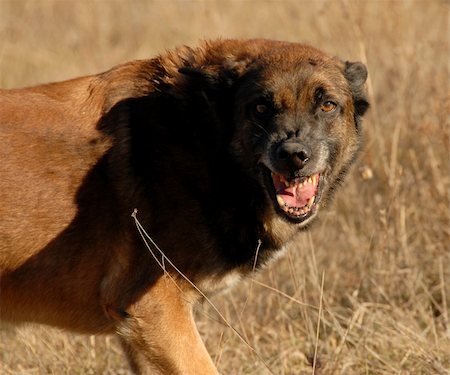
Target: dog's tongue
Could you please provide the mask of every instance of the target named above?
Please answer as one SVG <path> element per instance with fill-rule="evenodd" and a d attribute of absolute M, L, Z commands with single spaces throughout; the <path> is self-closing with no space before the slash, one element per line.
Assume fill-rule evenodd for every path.
<path fill-rule="evenodd" d="M 301 208 L 307 205 L 310 199 L 315 195 L 316 191 L 316 187 L 312 183 L 306 182 L 302 184 L 298 181 L 291 185 L 286 187 L 285 180 L 282 176 L 278 175 L 274 175 L 273 178 L 275 189 L 279 197 L 281 197 L 286 204 L 291 207 L 296 207 Z"/>

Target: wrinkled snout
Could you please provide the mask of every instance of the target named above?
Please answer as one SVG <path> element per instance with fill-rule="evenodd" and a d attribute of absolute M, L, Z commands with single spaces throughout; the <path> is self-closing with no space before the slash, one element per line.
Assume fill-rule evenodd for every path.
<path fill-rule="evenodd" d="M 297 139 L 288 139 L 277 145 L 273 153 L 273 163 L 277 170 L 288 176 L 295 175 L 299 171 L 306 167 L 311 158 L 311 148 L 303 142 Z"/>

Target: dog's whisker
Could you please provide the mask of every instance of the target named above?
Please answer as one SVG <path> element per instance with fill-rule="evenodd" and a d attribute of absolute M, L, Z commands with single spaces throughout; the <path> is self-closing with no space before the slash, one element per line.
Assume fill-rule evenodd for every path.
<path fill-rule="evenodd" d="M 255 121 L 251 121 L 251 124 L 254 125 L 262 130 L 263 130 L 264 133 L 268 136 L 270 136 L 270 133 L 262 126 L 256 122 Z"/>

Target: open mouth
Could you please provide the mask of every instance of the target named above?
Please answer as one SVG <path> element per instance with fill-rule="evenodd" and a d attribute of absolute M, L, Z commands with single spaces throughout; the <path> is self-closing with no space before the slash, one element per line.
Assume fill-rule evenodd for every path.
<path fill-rule="evenodd" d="M 288 179 L 281 175 L 271 172 L 269 180 L 273 186 L 273 197 L 275 201 L 275 205 L 279 212 L 292 221 L 299 223 L 304 221 L 312 216 L 316 211 L 320 195 L 320 188 L 321 174 L 317 173 L 310 176 L 297 177 L 292 179 Z"/>

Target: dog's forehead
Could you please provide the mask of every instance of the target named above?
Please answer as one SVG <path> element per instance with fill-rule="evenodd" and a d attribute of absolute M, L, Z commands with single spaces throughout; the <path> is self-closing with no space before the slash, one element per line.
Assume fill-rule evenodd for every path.
<path fill-rule="evenodd" d="M 292 108 L 297 106 L 299 101 L 309 101 L 319 87 L 329 94 L 336 97 L 348 95 L 348 82 L 347 82 L 336 60 L 332 59 L 318 59 L 304 58 L 301 56 L 296 59 L 279 60 L 265 65 L 261 75 L 264 85 L 273 95 L 274 102 L 279 106 L 285 108 Z"/>

